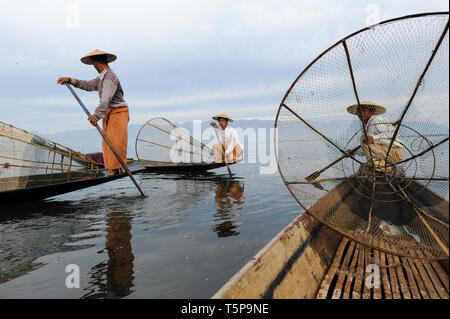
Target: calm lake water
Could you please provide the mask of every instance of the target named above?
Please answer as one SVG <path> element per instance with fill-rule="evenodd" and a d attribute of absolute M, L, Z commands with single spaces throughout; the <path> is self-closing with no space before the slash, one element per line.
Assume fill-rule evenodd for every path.
<path fill-rule="evenodd" d="M 214 170 L 210 174 L 192 176 L 147 174 L 135 177 L 148 197 L 142 198 L 128 177 L 119 180 L 41 201 L 11 206 L 0 206 L 0 298 L 209 298 L 266 244 L 298 215 L 302 213 L 302 209 L 291 196 L 277 173 L 272 175 L 261 175 L 257 164 L 240 164 L 231 166 L 234 176 L 230 182 L 225 168 Z M 66 267 L 71 264 L 79 265 L 80 272 L 80 288 L 67 289 L 66 284 Z"/>

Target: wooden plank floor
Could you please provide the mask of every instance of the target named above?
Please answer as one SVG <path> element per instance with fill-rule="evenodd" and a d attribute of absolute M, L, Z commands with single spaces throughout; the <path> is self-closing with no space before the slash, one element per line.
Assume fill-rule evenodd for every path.
<path fill-rule="evenodd" d="M 439 262 L 400 257 L 360 245 L 344 237 L 339 246 L 333 261 L 320 287 L 316 298 L 321 299 L 403 299 L 449 299 L 449 276 Z"/>

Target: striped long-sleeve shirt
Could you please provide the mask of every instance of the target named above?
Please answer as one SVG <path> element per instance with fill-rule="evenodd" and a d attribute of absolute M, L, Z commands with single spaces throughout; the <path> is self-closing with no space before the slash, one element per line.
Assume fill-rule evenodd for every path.
<path fill-rule="evenodd" d="M 124 95 L 119 79 L 110 68 L 107 68 L 95 78 L 93 80 L 87 81 L 75 79 L 71 79 L 70 83 L 74 86 L 81 89 L 88 91 L 98 91 L 100 101 L 98 106 L 95 110 L 93 116 L 97 121 L 103 118 L 106 114 L 109 107 L 122 107 L 127 106 L 127 104 L 122 96 Z"/>

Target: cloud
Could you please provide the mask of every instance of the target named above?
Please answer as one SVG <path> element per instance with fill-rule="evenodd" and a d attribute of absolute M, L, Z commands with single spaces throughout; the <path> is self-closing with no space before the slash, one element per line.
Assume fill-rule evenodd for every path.
<path fill-rule="evenodd" d="M 258 98 L 266 96 L 275 95 L 280 96 L 286 89 L 289 83 L 287 82 L 282 82 L 280 83 L 274 83 L 266 85 L 259 85 L 255 87 L 245 87 L 223 88 L 220 90 L 199 92 L 195 92 L 185 95 L 164 96 L 159 98 L 140 98 L 134 99 L 133 103 L 134 107 L 142 108 L 143 107 L 147 108 L 177 105 L 182 105 L 216 101 L 224 101 L 240 99 L 246 99 L 254 97 L 258 97 Z"/>
<path fill-rule="evenodd" d="M 243 118 L 257 116 L 266 118 L 275 114 L 278 104 L 292 81 L 318 54 L 343 37 L 365 26 L 369 14 L 368 5 L 376 5 L 381 20 L 419 12 L 448 10 L 448 2 L 442 0 L 425 3 L 421 1 L 328 1 L 268 0 L 226 1 L 222 0 L 108 1 L 66 0 L 57 2 L 46 0 L 28 2 L 0 0 L 0 34 L 3 49 L 1 55 L 0 105 L 3 121 L 23 124 L 27 130 L 42 129 L 53 132 L 63 129 L 76 129 L 86 123 L 83 118 L 76 121 L 77 107 L 67 90 L 55 85 L 56 77 L 67 75 L 88 80 L 95 76 L 93 69 L 79 63 L 79 57 L 96 48 L 114 52 L 120 57 L 112 67 L 121 80 L 127 100 L 133 108 L 132 121 L 143 118 L 148 114 L 164 114 L 175 117 L 208 116 L 208 112 L 221 107 L 227 107 Z M 85 103 L 94 108 L 98 99 L 96 94 L 80 94 Z M 51 122 L 39 123 L 48 118 L 52 118 Z"/>
<path fill-rule="evenodd" d="M 135 124 L 141 124 L 154 117 L 165 117 L 176 122 L 183 121 L 183 119 L 198 120 L 205 120 L 210 119 L 214 115 L 222 111 L 219 109 L 213 110 L 209 107 L 204 109 L 199 109 L 193 110 L 189 109 L 181 110 L 170 110 L 170 109 L 163 111 L 151 111 L 134 115 L 132 119 L 130 119 L 130 123 Z M 228 107 L 223 110 L 232 115 L 234 119 L 273 119 L 276 111 L 276 108 L 272 105 L 252 105 L 247 109 L 242 107 L 242 105 L 235 105 L 237 106 Z M 272 117 L 265 117 L 260 115 L 263 114 L 273 114 Z"/>

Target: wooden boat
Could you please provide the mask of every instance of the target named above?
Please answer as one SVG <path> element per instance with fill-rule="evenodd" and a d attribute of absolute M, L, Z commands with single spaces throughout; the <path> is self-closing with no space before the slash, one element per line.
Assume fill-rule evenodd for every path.
<path fill-rule="evenodd" d="M 137 156 L 142 165 L 146 167 L 146 172 L 178 173 L 201 172 L 226 166 L 226 163 L 217 162 L 213 150 L 191 136 L 184 130 L 176 126 L 167 119 L 158 117 L 150 119 L 141 128 L 136 138 L 136 143 L 135 147 Z M 230 166 L 235 163 L 229 163 Z"/>
<path fill-rule="evenodd" d="M 0 192 L 0 205 L 6 205 L 35 200 L 39 200 L 55 196 L 93 186 L 119 179 L 129 175 L 123 174 L 112 176 L 106 176 L 109 170 L 103 169 L 99 169 L 97 174 L 93 175 L 88 175 L 74 172 L 70 173 L 70 178 L 68 178 L 68 173 L 57 173 L 27 176 L 11 178 L 6 178 L 0 179 L 0 189 L 6 189 Z M 134 174 L 145 171 L 145 168 L 138 162 L 127 165 L 131 173 Z"/>
<path fill-rule="evenodd" d="M 319 222 L 308 213 L 303 213 L 283 230 L 273 239 L 217 292 L 212 298 L 240 299 L 245 298 L 292 298 L 323 299 L 327 298 L 340 299 L 401 299 L 428 299 L 449 298 L 449 260 L 428 260 L 405 257 L 401 254 L 387 253 L 387 248 L 392 252 L 392 247 L 384 247 L 386 250 L 367 247 L 353 240 L 348 239 L 339 232 Z M 308 209 L 309 213 L 319 209 L 331 210 L 338 206 L 347 206 L 358 196 L 348 182 L 342 182 Z M 433 202 L 440 200 L 448 215 L 448 201 L 427 189 L 423 189 L 423 198 Z M 365 283 L 377 277 L 380 285 Z"/>
<path fill-rule="evenodd" d="M 197 172 L 201 172 L 226 166 L 226 164 L 224 163 L 172 163 L 151 161 L 141 160 L 141 164 L 145 167 L 145 172 L 171 173 L 178 173 Z M 234 164 L 233 162 L 228 165 Z"/>
<path fill-rule="evenodd" d="M 6 123 L 0 122 L 0 170 L 0 205 L 4 205 L 46 198 L 104 183 L 126 176 L 126 174 L 114 176 L 105 176 L 109 171 L 102 168 L 103 166 L 84 154 Z M 146 170 L 139 162 L 134 163 L 128 163 L 130 170 L 133 174 Z"/>

